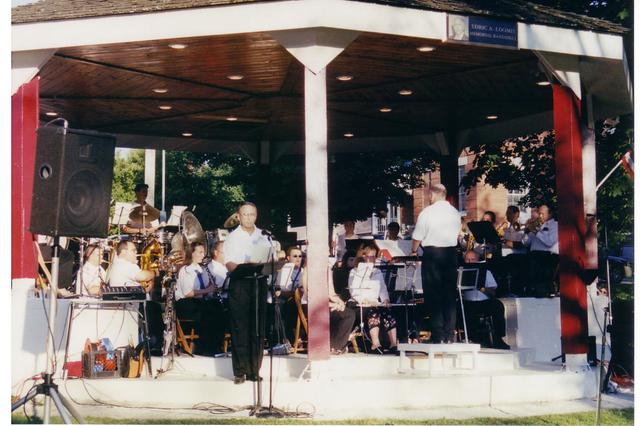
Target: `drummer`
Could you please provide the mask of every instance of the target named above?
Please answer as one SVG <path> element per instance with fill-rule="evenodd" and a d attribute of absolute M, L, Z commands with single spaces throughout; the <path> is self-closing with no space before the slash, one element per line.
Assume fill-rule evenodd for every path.
<path fill-rule="evenodd" d="M 147 234 L 155 232 L 159 227 L 160 211 L 147 203 L 146 199 L 148 195 L 148 184 L 140 183 L 136 185 L 134 190 L 137 206 L 132 209 L 129 214 L 129 218 L 127 224 L 122 226 L 122 232 L 130 234 Z"/>

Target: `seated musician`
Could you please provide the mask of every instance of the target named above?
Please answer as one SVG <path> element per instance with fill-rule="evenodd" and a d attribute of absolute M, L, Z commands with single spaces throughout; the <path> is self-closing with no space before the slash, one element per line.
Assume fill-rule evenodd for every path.
<path fill-rule="evenodd" d="M 390 222 L 387 226 L 387 234 L 385 240 L 393 241 L 397 241 L 402 240 L 402 239 L 399 234 L 400 234 L 400 225 L 396 222 Z"/>
<path fill-rule="evenodd" d="M 109 285 L 113 287 L 142 286 L 147 294 L 153 289 L 153 281 L 155 277 L 155 272 L 147 270 L 142 270 L 137 263 L 137 249 L 134 243 L 125 240 L 120 242 L 117 246 L 116 251 L 117 255 L 111 266 L 109 276 Z"/>
<path fill-rule="evenodd" d="M 141 286 L 146 293 L 146 311 L 151 349 L 152 354 L 157 351 L 161 352 L 163 333 L 162 311 L 159 304 L 151 301 L 151 293 L 154 287 L 155 271 L 143 270 L 137 265 L 137 249 L 135 244 L 130 241 L 124 240 L 117 245 L 116 250 L 117 255 L 112 264 L 109 273 L 109 287 L 124 287 Z"/>
<path fill-rule="evenodd" d="M 160 217 L 160 211 L 147 203 L 146 199 L 148 195 L 148 185 L 140 183 L 135 186 L 135 201 L 137 206 L 132 209 L 129 214 L 129 219 L 126 225 L 122 225 L 122 231 L 128 234 L 148 234 L 155 231 L 159 225 L 158 220 Z"/>
<path fill-rule="evenodd" d="M 214 350 L 223 349 L 220 345 L 224 342 L 224 334 L 230 332 L 230 328 L 228 314 L 228 294 L 229 286 L 228 271 L 225 264 L 224 251 L 224 241 L 218 241 L 214 244 L 213 251 L 213 255 L 211 260 L 206 266 L 206 270 L 210 274 L 209 278 L 212 279 L 219 292 L 219 297 L 213 299 L 216 304 L 214 313 L 216 318 L 213 326 L 214 344 Z"/>
<path fill-rule="evenodd" d="M 100 296 L 102 285 L 105 284 L 106 278 L 106 271 L 101 267 L 102 252 L 98 244 L 90 244 L 85 251 L 82 270 L 78 273 L 77 280 L 78 280 L 77 285 L 81 295 Z"/>
<path fill-rule="evenodd" d="M 465 265 L 469 267 L 479 266 L 480 271 L 478 288 L 464 291 L 463 296 L 464 306 L 471 340 L 475 338 L 474 331 L 478 329 L 479 315 L 486 315 L 492 318 L 494 340 L 493 344 L 493 348 L 500 349 L 510 349 L 510 346 L 505 343 L 503 339 L 506 334 L 505 311 L 504 306 L 500 300 L 495 297 L 495 292 L 497 287 L 497 283 L 490 271 L 480 263 L 478 254 L 474 251 L 470 250 L 464 254 Z"/>
<path fill-rule="evenodd" d="M 497 248 L 494 244 L 488 243 L 484 243 L 476 241 L 474 245 L 474 250 L 480 257 L 484 257 L 489 260 L 495 257 Z M 488 222 L 496 229 L 496 221 L 497 223 L 496 214 L 492 211 L 485 211 L 482 216 L 481 221 Z"/>
<path fill-rule="evenodd" d="M 356 313 L 353 307 L 347 305 L 335 291 L 334 283 L 329 273 L 328 290 L 328 302 L 330 310 L 330 350 L 332 355 L 339 355 L 347 352 L 346 347 L 348 343 L 350 335 L 354 327 Z M 301 281 L 303 294 L 303 300 L 306 302 L 306 297 L 308 290 L 308 281 L 306 269 L 303 269 L 303 273 Z M 303 306 L 303 310 L 307 313 L 306 307 L 306 303 Z"/>
<path fill-rule="evenodd" d="M 341 260 L 347 250 L 346 245 L 346 240 L 351 240 L 360 238 L 355 233 L 355 221 L 348 219 L 350 220 L 345 220 L 343 224 L 345 231 L 344 233 L 338 235 L 337 240 L 335 247 L 336 259 Z"/>
<path fill-rule="evenodd" d="M 507 256 L 503 259 L 502 266 L 503 274 L 508 281 L 509 291 L 522 296 L 524 289 L 524 284 L 527 280 L 526 271 L 526 256 L 527 250 L 523 243 L 524 235 L 524 230 L 519 221 L 520 211 L 516 205 L 510 205 L 506 211 L 506 222 L 500 227 L 504 229 L 503 242 L 503 256 Z"/>
<path fill-rule="evenodd" d="M 301 249 L 296 246 L 291 246 L 287 251 L 286 262 L 294 265 L 292 269 L 283 268 L 279 275 L 275 294 L 280 307 L 280 311 L 283 325 L 277 329 L 281 335 L 284 327 L 284 333 L 281 337 L 285 337 L 291 342 L 294 338 L 294 331 L 297 318 L 297 307 L 293 296 L 295 291 L 301 284 L 302 275 L 304 270 L 303 263 L 303 254 Z"/>
<path fill-rule="evenodd" d="M 185 265 L 179 270 L 176 286 L 175 296 L 176 304 L 176 314 L 179 319 L 188 319 L 194 321 L 196 331 L 200 338 L 196 343 L 196 352 L 203 355 L 209 354 L 213 351 L 218 351 L 221 341 L 214 331 L 214 327 L 219 321 L 219 309 L 214 300 L 208 296 L 218 291 L 216 283 L 212 282 L 210 276 L 202 265 L 205 255 L 204 244 L 195 241 L 191 246 L 191 253 L 187 255 Z"/>
<path fill-rule="evenodd" d="M 335 293 L 346 303 L 351 297 L 348 286 L 350 272 L 355 265 L 356 251 L 348 250 L 344 255 L 341 262 L 335 264 L 332 273 L 333 282 Z"/>
<path fill-rule="evenodd" d="M 367 307 L 364 311 L 372 343 L 371 351 L 382 354 L 382 344 L 380 338 L 380 328 L 383 327 L 387 334 L 389 342 L 389 351 L 394 353 L 397 349 L 397 323 L 389 307 L 390 299 L 382 272 L 373 266 L 379 251 L 374 244 L 364 246 L 363 257 L 356 259 L 356 264 L 349 274 L 349 289 L 352 297 L 357 303 Z M 366 263 L 372 268 L 369 277 L 357 275 L 360 263 Z"/>

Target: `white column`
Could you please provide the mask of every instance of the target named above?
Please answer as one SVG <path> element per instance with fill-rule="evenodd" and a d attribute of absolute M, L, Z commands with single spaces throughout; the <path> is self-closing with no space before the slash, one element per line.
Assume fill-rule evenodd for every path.
<path fill-rule="evenodd" d="M 328 193 L 327 150 L 327 115 L 326 72 L 324 68 L 316 73 L 305 67 L 305 164 L 307 247 L 307 272 L 309 289 L 308 300 L 309 323 L 314 327 L 310 327 L 309 344 L 309 356 L 311 360 L 326 359 L 329 355 L 329 317 L 327 308 L 328 292 L 327 272 L 329 251 Z"/>
<path fill-rule="evenodd" d="M 145 149 L 145 156 L 144 179 L 145 183 L 149 186 L 148 190 L 147 203 L 153 206 L 156 204 L 154 203 L 155 185 L 156 151 L 153 149 Z"/>

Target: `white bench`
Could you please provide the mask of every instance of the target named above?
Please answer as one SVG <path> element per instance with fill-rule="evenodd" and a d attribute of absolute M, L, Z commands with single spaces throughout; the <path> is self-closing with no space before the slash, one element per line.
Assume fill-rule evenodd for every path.
<path fill-rule="evenodd" d="M 460 359 L 463 354 L 470 354 L 472 357 L 472 365 L 471 369 L 475 369 L 477 354 L 480 349 L 480 344 L 462 343 L 452 343 L 448 344 L 399 344 L 398 349 L 400 353 L 398 373 L 412 373 L 418 371 L 413 364 L 408 368 L 405 367 L 407 360 L 407 352 L 417 352 L 427 354 L 429 362 L 429 374 L 433 374 L 435 356 L 440 355 L 444 358 L 449 357 L 453 357 L 453 367 L 456 368 Z M 446 373 L 446 362 L 443 358 L 443 369 Z"/>

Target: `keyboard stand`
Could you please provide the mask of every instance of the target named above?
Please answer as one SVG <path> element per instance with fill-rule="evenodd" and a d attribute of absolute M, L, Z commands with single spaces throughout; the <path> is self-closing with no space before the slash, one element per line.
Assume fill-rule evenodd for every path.
<path fill-rule="evenodd" d="M 84 297 L 86 298 L 75 299 L 71 299 L 68 310 L 67 321 L 67 333 L 64 356 L 63 362 L 63 366 L 66 365 L 68 356 L 69 344 L 71 340 L 71 335 L 74 313 L 76 305 L 80 305 L 89 306 L 96 305 L 100 307 L 112 305 L 115 307 L 126 304 L 138 304 L 142 303 L 142 315 L 140 315 L 140 311 L 138 308 L 138 315 L 142 317 L 143 325 L 142 329 L 143 335 L 143 340 L 145 344 L 144 354 L 147 365 L 147 369 L 149 377 L 153 377 L 153 372 L 151 362 L 150 347 L 148 325 L 146 305 L 146 300 L 121 301 L 111 300 L 104 300 Z"/>

